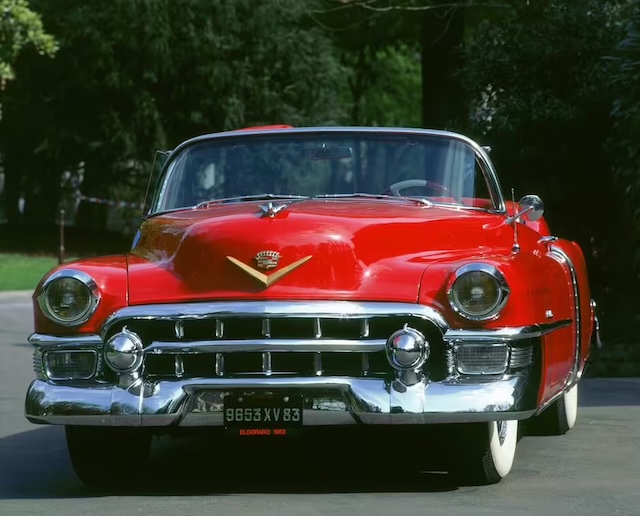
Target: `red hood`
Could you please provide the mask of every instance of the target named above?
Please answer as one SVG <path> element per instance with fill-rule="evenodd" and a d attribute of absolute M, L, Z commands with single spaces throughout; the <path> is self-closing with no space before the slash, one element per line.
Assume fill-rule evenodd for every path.
<path fill-rule="evenodd" d="M 464 253 L 493 249 L 498 244 L 506 249 L 512 242 L 512 232 L 507 226 L 497 230 L 484 230 L 480 227 L 499 216 L 475 211 L 364 199 L 327 201 L 306 201 L 289 206 L 271 218 L 263 216 L 258 203 L 252 202 L 215 206 L 200 210 L 187 210 L 154 217 L 144 222 L 139 240 L 129 258 L 129 303 L 133 305 L 146 303 L 209 299 L 348 299 L 417 302 L 421 276 L 430 262 Z M 312 257 L 296 269 L 267 287 L 231 261 L 228 256 L 269 276 L 306 257 Z M 267 271 L 258 269 L 255 257 L 260 251 L 277 251 L 281 257 L 277 267 Z"/>

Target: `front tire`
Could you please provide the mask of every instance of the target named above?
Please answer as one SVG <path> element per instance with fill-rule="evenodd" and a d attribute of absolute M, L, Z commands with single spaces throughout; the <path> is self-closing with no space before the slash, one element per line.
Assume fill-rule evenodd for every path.
<path fill-rule="evenodd" d="M 68 453 L 75 473 L 85 486 L 97 489 L 114 488 L 129 489 L 140 486 L 140 472 L 145 470 L 148 462 L 151 439 L 151 435 L 141 429 L 133 428 L 81 426 L 66 426 L 65 431 Z"/>
<path fill-rule="evenodd" d="M 512 470 L 518 439 L 518 431 L 519 425 L 517 420 L 511 420 L 477 424 L 470 424 L 460 425 L 459 431 L 454 432 L 454 440 L 451 445 L 455 455 L 449 471 L 458 483 L 466 485 L 483 485 L 494 484 L 502 480 Z"/>
<path fill-rule="evenodd" d="M 544 435 L 548 436 L 565 434 L 574 427 L 577 419 L 578 409 L 578 383 L 575 383 L 570 389 L 566 391 L 550 406 L 543 412 L 535 418 L 534 425 L 534 431 L 536 435 Z"/>

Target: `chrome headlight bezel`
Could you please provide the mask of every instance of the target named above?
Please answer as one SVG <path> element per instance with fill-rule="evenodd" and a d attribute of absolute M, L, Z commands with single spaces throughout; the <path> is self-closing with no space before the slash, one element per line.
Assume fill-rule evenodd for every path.
<path fill-rule="evenodd" d="M 478 322 L 491 320 L 497 318 L 507 302 L 510 292 L 506 279 L 496 266 L 486 263 L 469 263 L 458 268 L 451 277 L 447 289 L 447 297 L 452 310 L 461 316 L 468 320 Z M 470 273 L 482 273 L 487 275 L 495 282 L 497 295 L 492 308 L 481 314 L 476 314 L 465 311 L 464 307 L 457 302 L 455 289 L 456 285 L 460 279 Z"/>
<path fill-rule="evenodd" d="M 37 297 L 38 304 L 42 312 L 48 319 L 61 326 L 69 327 L 78 326 L 88 321 L 95 312 L 100 302 L 100 293 L 96 282 L 88 273 L 74 269 L 62 269 L 52 274 L 45 280 Z M 69 279 L 78 282 L 82 288 L 87 289 L 89 295 L 87 304 L 77 317 L 70 319 L 66 319 L 59 317 L 51 307 L 48 297 L 51 288 L 59 281 Z"/>

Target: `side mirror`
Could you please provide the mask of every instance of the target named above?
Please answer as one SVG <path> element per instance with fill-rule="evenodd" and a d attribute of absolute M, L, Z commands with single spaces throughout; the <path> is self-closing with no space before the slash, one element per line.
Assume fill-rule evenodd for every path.
<path fill-rule="evenodd" d="M 529 221 L 533 222 L 538 220 L 544 215 L 544 204 L 540 197 L 536 195 L 525 195 L 520 200 L 518 204 L 518 217 L 522 217 Z"/>

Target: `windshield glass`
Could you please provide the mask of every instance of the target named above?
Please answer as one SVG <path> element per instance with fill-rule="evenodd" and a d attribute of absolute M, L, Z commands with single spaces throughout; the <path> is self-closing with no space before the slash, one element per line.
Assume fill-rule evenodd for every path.
<path fill-rule="evenodd" d="M 206 202 L 245 196 L 309 196 L 365 194 L 423 198 L 435 203 L 490 209 L 496 208 L 490 194 L 490 190 L 473 148 L 463 141 L 445 136 L 410 134 L 342 132 L 333 133 L 288 133 L 261 135 L 241 135 L 230 138 L 212 138 L 186 147 L 169 165 L 155 195 L 151 212 L 164 211 L 194 206 Z"/>

